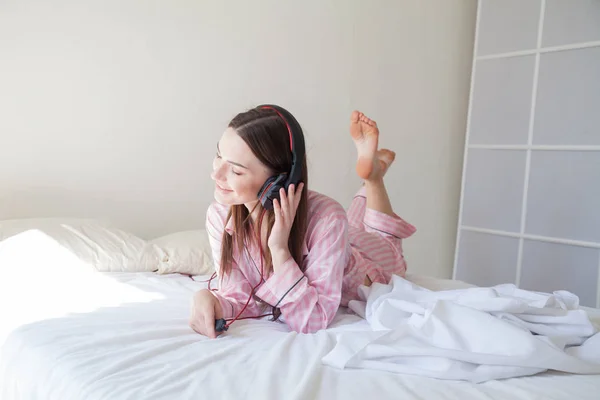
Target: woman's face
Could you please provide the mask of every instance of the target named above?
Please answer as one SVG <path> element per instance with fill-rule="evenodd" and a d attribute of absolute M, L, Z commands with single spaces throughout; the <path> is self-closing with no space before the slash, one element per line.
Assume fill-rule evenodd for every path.
<path fill-rule="evenodd" d="M 238 205 L 243 204 L 250 206 L 258 200 L 258 193 L 264 183 L 271 175 L 269 169 L 254 155 L 249 147 L 233 128 L 228 128 L 223 134 L 217 145 L 217 153 L 213 162 L 213 171 L 210 177 L 216 182 L 214 195 L 217 202 L 226 205 Z"/>

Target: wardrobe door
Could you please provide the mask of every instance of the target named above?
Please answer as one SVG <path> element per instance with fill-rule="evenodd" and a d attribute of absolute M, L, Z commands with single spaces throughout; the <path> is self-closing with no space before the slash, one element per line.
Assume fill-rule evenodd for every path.
<path fill-rule="evenodd" d="M 600 307 L 600 0 L 563 1 L 559 0 L 479 0 L 478 10 L 457 239 L 453 278 L 482 286 L 513 283 L 524 289 L 548 292 L 565 289 L 578 295 L 582 305 Z"/>

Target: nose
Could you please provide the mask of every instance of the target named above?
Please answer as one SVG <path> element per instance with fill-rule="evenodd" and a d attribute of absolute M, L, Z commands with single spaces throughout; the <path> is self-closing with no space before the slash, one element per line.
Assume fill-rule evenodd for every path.
<path fill-rule="evenodd" d="M 211 178 L 216 181 L 217 180 L 223 175 L 223 164 L 220 160 L 215 157 L 215 158 L 213 162 L 213 170 L 211 174 Z"/>

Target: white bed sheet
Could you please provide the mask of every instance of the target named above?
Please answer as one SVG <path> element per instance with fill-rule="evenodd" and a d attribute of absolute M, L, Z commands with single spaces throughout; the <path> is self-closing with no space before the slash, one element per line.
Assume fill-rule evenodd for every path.
<path fill-rule="evenodd" d="M 394 399 L 598 399 L 600 375 L 571 375 L 553 372 L 527 377 L 474 384 L 367 370 L 339 370 L 323 365 L 321 360 L 335 345 L 333 332 L 351 329 L 370 329 L 365 321 L 341 308 L 331 329 L 310 335 L 291 333 L 285 325 L 268 321 L 245 320 L 234 323 L 225 335 L 215 340 L 207 339 L 193 332 L 188 326 L 191 294 L 207 284 L 179 275 L 160 276 L 152 273 L 93 273 L 74 268 L 52 269 L 40 265 L 32 270 L 18 269 L 0 283 L 3 324 L 0 329 L 0 400 L 55 399 L 242 399 L 357 399 L 361 398 Z M 464 288 L 460 282 L 412 276 L 411 280 L 430 289 Z M 0 264 L 3 270 L 6 278 L 7 266 Z"/>

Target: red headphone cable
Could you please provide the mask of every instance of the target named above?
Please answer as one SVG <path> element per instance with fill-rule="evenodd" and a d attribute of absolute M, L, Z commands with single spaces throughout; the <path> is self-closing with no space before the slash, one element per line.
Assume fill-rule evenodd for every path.
<path fill-rule="evenodd" d="M 273 314 L 265 314 L 257 316 L 244 317 L 240 318 L 240 316 L 248 306 L 251 299 L 259 285 L 263 283 L 264 279 L 263 274 L 263 264 L 264 256 L 261 237 L 262 229 L 261 231 L 262 221 L 266 211 L 267 210 L 263 209 L 260 215 L 258 225 L 258 230 L 259 234 L 257 235 L 253 228 L 253 236 L 257 236 L 260 252 L 260 265 L 261 263 L 260 272 L 260 279 L 258 283 L 252 288 L 247 300 L 245 304 L 238 314 L 234 318 L 224 319 L 224 321 L 228 321 L 223 325 L 222 322 L 219 331 L 226 331 L 232 323 L 238 320 L 247 319 L 261 318 Z M 219 324 L 217 321 L 217 327 Z"/>

